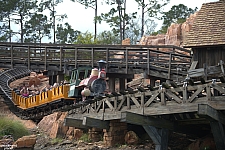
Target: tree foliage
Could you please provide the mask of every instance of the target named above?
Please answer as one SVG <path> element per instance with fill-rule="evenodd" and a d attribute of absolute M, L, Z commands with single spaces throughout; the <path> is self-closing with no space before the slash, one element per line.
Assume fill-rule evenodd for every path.
<path fill-rule="evenodd" d="M 195 9 L 189 8 L 186 6 L 182 4 L 178 4 L 180 5 L 175 5 L 171 7 L 171 8 L 168 12 L 164 12 L 162 17 L 163 21 L 163 23 L 162 27 L 160 31 L 162 32 L 160 33 L 165 33 L 167 32 L 167 28 L 173 23 L 182 23 L 186 21 L 186 17 L 187 18 L 192 14 L 197 11 L 198 8 L 196 7 Z"/>

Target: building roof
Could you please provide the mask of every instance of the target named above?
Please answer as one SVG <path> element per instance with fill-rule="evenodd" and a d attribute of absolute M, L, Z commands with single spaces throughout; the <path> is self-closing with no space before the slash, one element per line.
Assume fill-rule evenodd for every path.
<path fill-rule="evenodd" d="M 224 45 L 225 43 L 225 0 L 219 0 L 221 1 L 208 3 L 203 4 L 197 15 L 192 27 L 189 33 L 185 39 L 184 42 L 184 47 L 196 47 L 203 46 L 220 45 Z"/>

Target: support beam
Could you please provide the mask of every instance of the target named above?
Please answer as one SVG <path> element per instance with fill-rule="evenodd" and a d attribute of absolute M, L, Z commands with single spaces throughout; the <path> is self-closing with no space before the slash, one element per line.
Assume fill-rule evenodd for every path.
<path fill-rule="evenodd" d="M 109 78 L 109 88 L 111 91 L 109 92 L 114 92 L 115 90 L 115 78 L 111 77 L 113 78 Z"/>
<path fill-rule="evenodd" d="M 84 116 L 86 117 L 83 117 L 83 120 L 82 125 L 86 126 L 93 127 L 100 129 L 104 129 L 108 130 L 109 128 L 109 121 L 106 121 L 95 119 L 88 117 Z"/>
<path fill-rule="evenodd" d="M 164 129 L 155 128 L 157 127 L 143 125 L 143 127 L 150 137 L 155 144 L 156 146 L 155 145 L 155 150 L 167 150 L 168 148 L 168 138 L 169 130 L 167 129 L 162 128 Z"/>
<path fill-rule="evenodd" d="M 79 128 L 83 128 L 84 129 L 89 127 L 82 124 L 83 121 L 78 119 L 70 118 L 69 119 L 68 117 L 64 119 L 64 125 L 66 126 Z"/>
<path fill-rule="evenodd" d="M 204 115 L 209 117 L 217 121 L 218 121 L 224 125 L 225 125 L 225 115 L 223 114 L 219 111 L 215 109 L 208 105 L 204 104 L 199 104 L 198 107 L 198 114 L 200 115 Z"/>
<path fill-rule="evenodd" d="M 129 74 L 115 73 L 107 73 L 107 77 L 112 78 L 120 78 L 129 79 L 133 79 L 134 77 L 134 75 L 133 74 Z"/>
<path fill-rule="evenodd" d="M 174 124 L 171 122 L 160 118 L 156 118 L 148 116 L 144 116 L 128 112 L 122 112 L 121 115 L 121 122 L 125 122 L 138 125 L 150 126 L 154 126 L 160 128 L 164 128 L 172 130 L 174 129 Z"/>
<path fill-rule="evenodd" d="M 123 78 L 119 78 L 119 84 L 120 90 L 123 90 L 121 91 L 125 90 L 125 79 Z"/>
<path fill-rule="evenodd" d="M 225 135 L 223 126 L 220 122 L 216 121 L 212 121 L 211 123 L 210 121 L 211 130 L 213 134 L 214 140 L 215 141 L 217 150 L 224 150 L 225 148 L 225 142 L 224 138 L 225 140 Z"/>

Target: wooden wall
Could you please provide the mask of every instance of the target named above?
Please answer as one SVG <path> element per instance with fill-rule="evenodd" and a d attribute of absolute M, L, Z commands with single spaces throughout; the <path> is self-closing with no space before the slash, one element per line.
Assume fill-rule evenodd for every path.
<path fill-rule="evenodd" d="M 198 64 L 196 68 L 203 68 L 203 64 L 205 63 L 209 66 L 217 65 L 221 59 L 222 60 L 225 62 L 225 47 L 219 46 L 215 47 L 206 47 L 192 48 L 193 52 L 193 59 L 194 61 L 198 61 Z"/>

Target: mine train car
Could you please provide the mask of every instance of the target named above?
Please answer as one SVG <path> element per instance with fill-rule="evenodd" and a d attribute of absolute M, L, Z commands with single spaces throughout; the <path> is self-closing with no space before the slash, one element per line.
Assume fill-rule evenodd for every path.
<path fill-rule="evenodd" d="M 15 92 L 16 91 L 12 91 L 12 100 L 15 105 L 21 110 L 33 110 L 37 108 L 44 108 L 49 107 L 49 109 L 53 109 L 56 107 L 62 107 L 62 105 L 68 104 L 72 104 L 80 102 L 84 102 L 92 99 L 96 96 L 98 96 L 103 95 L 106 91 L 107 93 L 107 87 L 105 67 L 106 62 L 102 60 L 101 60 L 99 61 L 98 62 L 99 66 L 98 70 L 97 68 L 86 67 L 82 67 L 72 70 L 70 81 L 70 84 L 66 85 L 61 85 L 45 92 L 41 92 L 40 94 L 33 96 L 27 97 L 23 97 Z"/>

